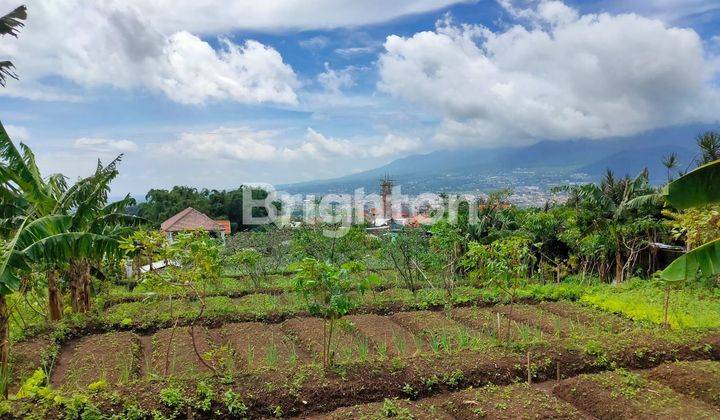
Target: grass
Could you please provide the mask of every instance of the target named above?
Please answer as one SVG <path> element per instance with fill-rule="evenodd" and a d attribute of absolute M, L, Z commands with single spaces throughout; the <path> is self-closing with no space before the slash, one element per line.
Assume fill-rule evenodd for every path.
<path fill-rule="evenodd" d="M 650 284 L 646 281 L 637 279 L 616 287 L 610 286 L 592 288 L 580 297 L 580 302 L 609 312 L 621 314 L 635 321 L 646 322 L 659 325 L 663 324 L 663 307 L 664 291 L 659 287 Z M 672 328 L 720 328 L 720 305 L 717 301 L 720 297 L 720 288 L 710 292 L 706 289 L 691 288 L 679 291 L 673 291 L 671 295 L 669 315 L 669 321 Z"/>

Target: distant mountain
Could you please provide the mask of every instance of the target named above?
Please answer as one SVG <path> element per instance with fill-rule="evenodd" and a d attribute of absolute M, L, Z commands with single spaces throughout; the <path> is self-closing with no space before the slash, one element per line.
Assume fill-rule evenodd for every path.
<path fill-rule="evenodd" d="M 386 175 L 390 176 L 397 185 L 401 185 L 404 193 L 415 194 L 428 191 L 432 192 L 449 191 L 455 192 L 478 191 L 486 192 L 503 188 L 537 187 L 542 189 L 561 184 L 597 181 L 609 167 L 619 176 L 636 175 L 647 167 L 650 172 L 652 182 L 659 185 L 667 180 L 666 170 L 661 162 L 664 157 L 674 152 L 678 154 L 680 164 L 678 169 L 685 170 L 696 155 L 695 137 L 700 133 L 709 130 L 718 130 L 718 125 L 689 125 L 655 130 L 634 136 L 601 140 L 541 141 L 529 146 L 517 148 L 454 150 L 444 150 L 404 157 L 374 169 L 338 178 L 278 186 L 284 191 L 307 194 L 350 193 L 359 187 L 374 192 L 378 189 L 378 182 Z"/>

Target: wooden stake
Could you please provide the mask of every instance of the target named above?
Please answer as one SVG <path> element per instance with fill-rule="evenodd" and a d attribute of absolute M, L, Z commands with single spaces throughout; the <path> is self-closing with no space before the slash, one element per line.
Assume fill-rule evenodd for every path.
<path fill-rule="evenodd" d="M 530 360 L 530 352 L 528 349 L 527 354 L 527 381 L 529 385 L 532 383 L 531 363 Z"/>
<path fill-rule="evenodd" d="M 559 382 L 561 380 L 561 376 L 560 369 L 559 360 L 556 365 L 556 373 L 557 381 Z"/>
<path fill-rule="evenodd" d="M 497 335 L 498 339 L 501 339 L 501 324 L 500 313 L 498 312 L 496 313 L 497 319 Z"/>

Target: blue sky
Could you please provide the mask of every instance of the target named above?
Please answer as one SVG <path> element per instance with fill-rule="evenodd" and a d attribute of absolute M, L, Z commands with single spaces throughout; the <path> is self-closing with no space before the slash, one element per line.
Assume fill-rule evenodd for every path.
<path fill-rule="evenodd" d="M 64 0 L 29 5 L 29 19 L 18 40 L 6 37 L 0 41 L 0 57 L 13 59 L 21 78 L 0 93 L 0 116 L 13 137 L 32 146 L 45 172 L 62 172 L 73 178 L 88 173 L 98 157 L 107 161 L 120 152 L 126 155 L 113 192 L 143 194 L 149 189 L 183 185 L 230 189 L 246 182 L 283 183 L 335 177 L 379 166 L 401 156 L 446 148 L 520 146 L 540 140 L 597 139 L 634 134 L 663 126 L 717 121 L 720 38 L 720 5 L 715 1 L 691 0 L 608 1 L 490 0 L 410 0 L 401 2 L 325 0 L 303 2 L 277 1 L 271 7 L 255 2 L 234 2 L 236 8 L 215 0 L 169 2 Z M 16 3 L 0 0 L 3 11 L 13 9 Z"/>

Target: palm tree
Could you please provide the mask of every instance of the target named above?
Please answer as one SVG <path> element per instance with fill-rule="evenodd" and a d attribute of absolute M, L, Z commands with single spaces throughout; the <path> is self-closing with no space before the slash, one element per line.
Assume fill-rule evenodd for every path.
<path fill-rule="evenodd" d="M 697 137 L 697 143 L 701 150 L 701 157 L 698 161 L 698 167 L 720 159 L 720 133 L 712 131 L 709 131 L 702 134 Z"/>
<path fill-rule="evenodd" d="M 663 166 L 667 169 L 667 175 L 668 183 L 672 181 L 671 171 L 677 167 L 678 166 L 678 162 L 677 153 L 674 152 L 669 155 L 663 158 L 662 162 Z"/>
<path fill-rule="evenodd" d="M 27 19 L 27 13 L 26 6 L 22 5 L 11 12 L 1 17 L 0 18 L 0 35 L 6 35 L 8 34 L 17 38 L 18 34 L 18 29 L 24 26 L 23 20 Z M 14 67 L 13 63 L 9 61 L 0 61 L 0 86 L 5 86 L 7 76 L 17 80 L 18 76 L 13 71 Z"/>
<path fill-rule="evenodd" d="M 646 168 L 640 175 L 633 179 L 628 176 L 618 179 L 611 170 L 608 170 L 599 185 L 591 184 L 561 188 L 569 193 L 568 203 L 582 209 L 593 215 L 590 230 L 605 235 L 610 235 L 614 244 L 613 249 L 608 249 L 607 261 L 614 257 L 615 275 L 614 283 L 619 283 L 624 280 L 625 264 L 632 259 L 625 259 L 623 249 L 627 248 L 632 256 L 638 252 L 637 245 L 637 234 L 632 232 L 645 229 L 639 225 L 648 219 L 636 217 L 636 213 L 651 215 L 659 211 L 661 203 L 655 196 L 656 192 L 649 183 L 649 175 Z M 650 237 L 652 232 L 646 232 Z M 633 245 L 628 248 L 628 242 Z"/>

